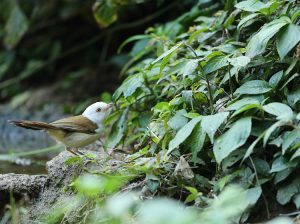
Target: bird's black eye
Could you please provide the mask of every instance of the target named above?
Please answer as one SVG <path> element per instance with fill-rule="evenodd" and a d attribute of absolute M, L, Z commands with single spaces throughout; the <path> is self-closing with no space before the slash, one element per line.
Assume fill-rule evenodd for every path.
<path fill-rule="evenodd" d="M 101 108 L 97 108 L 96 111 L 97 112 L 101 112 Z"/>

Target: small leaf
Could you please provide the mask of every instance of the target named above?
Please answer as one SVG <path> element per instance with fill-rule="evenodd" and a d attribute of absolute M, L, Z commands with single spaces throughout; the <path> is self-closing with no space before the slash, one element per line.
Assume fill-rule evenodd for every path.
<path fill-rule="evenodd" d="M 283 76 L 283 70 L 280 71 L 276 73 L 271 77 L 269 81 L 269 85 L 273 88 L 276 88 L 281 80 Z"/>
<path fill-rule="evenodd" d="M 188 119 L 184 116 L 187 114 L 186 110 L 182 109 L 184 110 L 180 110 L 176 112 L 176 113 L 168 122 L 169 127 L 170 127 L 174 130 L 176 131 L 183 127 L 188 121 Z"/>
<path fill-rule="evenodd" d="M 285 104 L 276 102 L 274 102 L 263 106 L 263 110 L 270 114 L 277 116 L 277 118 L 278 120 L 283 119 L 289 119 L 293 116 L 293 112 L 291 108 Z"/>
<path fill-rule="evenodd" d="M 280 120 L 275 123 L 265 131 L 263 141 L 263 146 L 265 147 L 268 141 L 268 140 L 273 132 L 279 127 L 284 125 L 288 122 L 284 120 Z"/>
<path fill-rule="evenodd" d="M 279 189 L 276 196 L 277 200 L 281 205 L 285 205 L 286 204 L 290 201 L 292 197 L 300 192 L 300 179 L 299 177 L 295 179 L 291 182 L 291 183 L 280 188 Z"/>
<path fill-rule="evenodd" d="M 176 176 L 180 176 L 186 179 L 192 179 L 194 178 L 194 174 L 189 164 L 183 156 L 180 156 L 179 162 L 177 164 L 175 168 L 174 172 Z"/>
<path fill-rule="evenodd" d="M 217 70 L 228 65 L 228 57 L 226 56 L 217 56 L 215 57 L 214 57 L 207 62 L 203 68 L 203 72 L 204 74 L 208 74 Z"/>
<path fill-rule="evenodd" d="M 144 79 L 142 74 L 139 73 L 139 74 L 132 75 L 127 78 L 127 79 L 123 81 L 122 85 L 117 89 L 113 95 L 113 100 L 115 101 L 123 94 L 125 98 L 126 98 L 132 95 L 137 89 L 137 88 L 142 87 L 144 83 Z"/>
<path fill-rule="evenodd" d="M 287 17 L 281 17 L 281 18 L 273 20 L 273 21 L 263 26 L 262 29 L 253 36 L 252 37 L 249 42 L 246 49 L 247 50 L 246 55 L 247 56 L 251 57 L 251 58 L 257 55 L 264 53 L 266 47 L 270 39 L 284 26 L 290 22 L 290 19 Z"/>
<path fill-rule="evenodd" d="M 228 107 L 227 105 L 226 110 L 237 110 L 247 105 L 252 104 L 260 104 L 260 101 L 258 99 L 251 97 L 246 97 L 244 98 L 243 98 L 234 102 L 235 103 L 231 103 Z"/>
<path fill-rule="evenodd" d="M 300 142 L 300 129 L 294 129 L 294 130 L 290 132 L 286 132 L 283 136 L 282 151 L 283 155 L 287 149 Z"/>
<path fill-rule="evenodd" d="M 214 141 L 214 135 L 217 130 L 224 121 L 225 121 L 229 114 L 228 112 L 223 112 L 212 115 L 202 117 L 201 125 L 203 130 L 207 133 L 210 139 L 211 143 L 215 142 Z"/>
<path fill-rule="evenodd" d="M 216 141 L 214 145 L 213 150 L 217 163 L 221 163 L 224 158 L 225 158 L 232 152 L 241 146 L 244 145 L 250 134 L 251 130 L 251 117 L 246 117 L 238 120 L 237 120 L 227 132 L 219 137 Z"/>
<path fill-rule="evenodd" d="M 266 93 L 272 90 L 272 88 L 266 81 L 262 80 L 253 80 L 245 83 L 237 89 L 234 93 L 235 95 L 242 94 L 259 94 Z"/>
<path fill-rule="evenodd" d="M 266 6 L 267 5 L 262 2 L 258 0 L 247 0 L 245 1 L 239 2 L 239 3 L 235 5 L 235 7 L 244 11 L 252 12 L 256 12 L 266 7 Z"/>
<path fill-rule="evenodd" d="M 179 130 L 174 138 L 174 139 L 171 140 L 169 144 L 169 148 L 167 152 L 167 154 L 171 153 L 171 152 L 187 139 L 187 138 L 192 132 L 195 126 L 199 123 L 202 118 L 201 116 L 194 118 L 185 125 Z"/>
<path fill-rule="evenodd" d="M 174 52 L 180 47 L 183 45 L 183 42 L 180 42 L 178 43 L 174 46 L 159 56 L 158 58 L 151 62 L 151 65 L 153 65 L 157 63 L 157 62 L 166 57 Z"/>
<path fill-rule="evenodd" d="M 250 63 L 251 59 L 249 57 L 245 56 L 238 56 L 240 57 L 233 58 L 229 58 L 228 60 L 230 64 L 236 67 L 244 67 L 248 65 Z"/>
<path fill-rule="evenodd" d="M 5 34 L 4 41 L 5 45 L 6 45 L 11 48 L 15 47 L 24 35 L 28 29 L 29 25 L 28 19 L 21 9 L 17 3 L 14 3 L 14 7 L 13 7 L 7 22 L 6 21 L 5 28 Z"/>
<path fill-rule="evenodd" d="M 253 13 L 251 14 L 250 14 L 241 19 L 237 27 L 237 29 L 240 29 L 249 25 L 253 23 L 258 15 L 260 14 L 256 13 Z"/>
<path fill-rule="evenodd" d="M 184 67 L 182 72 L 183 76 L 190 76 L 194 73 L 197 68 L 199 61 L 198 59 L 192 59 L 194 60 L 189 60 L 185 66 Z"/>
<path fill-rule="evenodd" d="M 297 161 L 296 163 L 294 162 L 290 162 L 287 160 L 282 156 L 281 156 L 274 160 L 274 161 L 271 168 L 270 173 L 279 172 L 280 172 L 289 168 L 291 168 L 297 166 Z"/>
<path fill-rule="evenodd" d="M 297 89 L 289 93 L 288 92 L 287 98 L 290 105 L 295 105 L 300 99 L 300 87 L 297 88 Z"/>
<path fill-rule="evenodd" d="M 126 108 L 123 112 L 121 116 L 118 121 L 113 124 L 111 133 L 110 134 L 108 137 L 107 144 L 109 148 L 114 148 L 120 142 L 124 135 L 125 129 L 126 131 L 127 123 L 127 119 L 128 108 Z"/>
<path fill-rule="evenodd" d="M 96 1 L 93 6 L 93 13 L 94 17 L 99 25 L 103 27 L 106 27 L 110 25 L 116 21 L 118 17 L 117 12 L 117 7 L 114 1 Z"/>
<path fill-rule="evenodd" d="M 185 144 L 189 147 L 192 154 L 192 158 L 191 161 L 195 163 L 198 163 L 198 155 L 196 155 L 200 152 L 203 147 L 206 135 L 205 133 L 201 127 L 202 126 L 198 123 L 195 127 L 190 136 L 186 139 Z"/>
<path fill-rule="evenodd" d="M 277 37 L 276 42 L 277 50 L 281 60 L 288 54 L 291 49 L 295 47 L 300 40 L 300 27 L 297 25 L 293 24 L 289 24 L 289 25 L 285 27 L 281 30 L 280 31 Z"/>

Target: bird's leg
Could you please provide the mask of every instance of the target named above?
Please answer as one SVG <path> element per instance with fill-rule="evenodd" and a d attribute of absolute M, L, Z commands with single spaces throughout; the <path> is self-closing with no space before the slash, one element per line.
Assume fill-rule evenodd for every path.
<path fill-rule="evenodd" d="M 72 148 L 65 146 L 65 150 L 66 150 L 73 154 L 74 155 L 78 156 L 81 154 L 77 152 L 72 150 Z"/>

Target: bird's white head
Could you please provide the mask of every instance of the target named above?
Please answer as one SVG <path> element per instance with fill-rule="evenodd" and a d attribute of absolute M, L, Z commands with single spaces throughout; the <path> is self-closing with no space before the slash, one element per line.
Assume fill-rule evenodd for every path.
<path fill-rule="evenodd" d="M 95 103 L 86 108 L 82 115 L 90 120 L 96 124 L 100 127 L 103 126 L 103 122 L 104 120 L 111 112 L 113 105 L 112 103 L 98 102 Z"/>

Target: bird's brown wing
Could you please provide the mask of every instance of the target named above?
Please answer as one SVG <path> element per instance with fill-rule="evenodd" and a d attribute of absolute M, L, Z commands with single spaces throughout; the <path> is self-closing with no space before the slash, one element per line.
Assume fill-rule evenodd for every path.
<path fill-rule="evenodd" d="M 97 125 L 87 118 L 81 115 L 77 115 L 79 116 L 76 116 L 60 119 L 49 124 L 57 127 L 66 131 L 75 132 L 80 132 L 90 134 L 94 134 L 96 130 L 98 127 Z"/>

